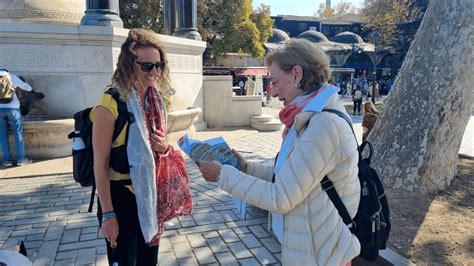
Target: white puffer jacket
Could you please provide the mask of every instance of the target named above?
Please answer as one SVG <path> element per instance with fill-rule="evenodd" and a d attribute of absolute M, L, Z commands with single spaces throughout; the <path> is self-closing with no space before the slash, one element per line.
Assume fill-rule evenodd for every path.
<path fill-rule="evenodd" d="M 345 120 L 332 113 L 324 112 L 318 113 L 302 112 L 295 118 L 295 128 L 298 135 L 286 161 L 276 177 L 276 181 L 272 184 L 273 167 L 249 162 L 247 166 L 247 174 L 227 165 L 223 166 L 219 176 L 219 183 L 222 189 L 254 206 L 274 212 L 284 214 L 284 229 L 282 245 L 282 265 L 344 265 L 360 253 L 360 245 L 357 238 L 352 234 L 343 222 L 336 209 L 327 195 L 321 188 L 320 182 L 326 174 L 333 182 L 351 217 L 355 216 L 358 207 L 360 195 L 360 186 L 358 178 L 358 157 L 355 138 L 349 126 Z M 331 97 L 325 108 L 335 109 L 346 113 L 336 94 Z"/>

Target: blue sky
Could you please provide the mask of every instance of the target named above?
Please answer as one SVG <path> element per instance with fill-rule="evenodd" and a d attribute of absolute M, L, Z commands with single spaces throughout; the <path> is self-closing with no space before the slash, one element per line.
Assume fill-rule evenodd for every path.
<path fill-rule="evenodd" d="M 253 0 L 253 6 L 256 7 L 260 6 L 261 3 L 271 6 L 272 15 L 292 15 L 311 16 L 316 13 L 319 8 L 320 3 L 325 3 L 325 0 Z M 346 0 L 346 2 L 350 2 L 358 8 L 362 6 L 364 0 Z M 332 0 L 331 4 L 333 7 L 340 3 L 340 2 L 344 0 Z"/>

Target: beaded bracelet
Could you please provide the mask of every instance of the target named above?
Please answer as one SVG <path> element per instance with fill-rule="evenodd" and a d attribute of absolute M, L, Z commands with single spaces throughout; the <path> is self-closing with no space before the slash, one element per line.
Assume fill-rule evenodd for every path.
<path fill-rule="evenodd" d="M 103 213 L 102 216 L 102 223 L 103 223 L 108 220 L 114 217 L 116 217 L 116 215 L 114 211 L 108 211 L 110 212 Z"/>

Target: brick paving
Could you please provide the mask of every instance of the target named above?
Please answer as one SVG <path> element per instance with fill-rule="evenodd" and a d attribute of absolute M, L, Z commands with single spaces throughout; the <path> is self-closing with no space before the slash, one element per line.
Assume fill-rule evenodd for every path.
<path fill-rule="evenodd" d="M 90 188 L 83 188 L 76 184 L 70 174 L 47 174 L 35 175 L 33 167 L 30 173 L 15 177 L 13 172 L 0 178 L 0 247 L 7 248 L 17 244 L 21 240 L 25 241 L 29 258 L 36 265 L 107 265 L 105 243 L 102 236 L 98 232 L 98 223 L 95 215 L 87 212 L 90 195 Z M 160 244 L 159 265 L 194 265 L 198 264 L 237 265 L 279 264 L 281 259 L 279 244 L 267 231 L 267 212 L 253 207 L 249 208 L 246 220 L 240 221 L 229 195 L 221 190 L 214 184 L 205 182 L 195 164 L 187 160 L 187 168 L 189 173 L 194 205 L 194 215 L 178 217 L 166 223 L 166 230 Z M 247 130 L 242 134 L 228 137 L 230 145 L 251 160 L 266 161 L 270 163 L 280 145 L 280 132 L 260 133 L 254 130 Z M 61 173 L 70 172 L 70 168 L 55 167 L 52 162 L 42 162 L 49 165 L 50 173 Z M 201 133 L 202 138 L 207 138 L 206 133 Z M 59 160 L 71 160 L 67 158 Z"/>
<path fill-rule="evenodd" d="M 17 244 L 21 240 L 25 241 L 29 258 L 36 265 L 107 265 L 105 244 L 103 238 L 98 232 L 98 223 L 95 215 L 87 212 L 90 195 L 90 188 L 82 188 L 74 182 L 71 173 L 71 157 L 35 163 L 27 166 L 0 170 L 0 248 L 7 248 Z M 246 220 L 240 221 L 233 205 L 231 197 L 211 183 L 204 182 L 197 167 L 187 159 L 187 167 L 190 177 L 190 185 L 193 195 L 194 215 L 179 217 L 166 223 L 166 229 L 160 244 L 159 265 L 195 265 L 200 264 L 223 265 L 240 265 L 281 264 L 281 255 L 280 245 L 267 230 L 267 212 L 253 207 L 248 208 Z M 206 139 L 215 136 L 224 136 L 231 146 L 242 153 L 247 159 L 271 163 L 280 146 L 281 132 L 262 133 L 249 129 L 227 129 L 222 131 L 216 130 L 197 133 L 197 138 Z M 361 135 L 360 116 L 354 117 L 356 134 Z M 473 139 L 462 140 L 466 151 L 472 150 Z M 466 132 L 472 132 L 474 126 L 471 120 Z"/>

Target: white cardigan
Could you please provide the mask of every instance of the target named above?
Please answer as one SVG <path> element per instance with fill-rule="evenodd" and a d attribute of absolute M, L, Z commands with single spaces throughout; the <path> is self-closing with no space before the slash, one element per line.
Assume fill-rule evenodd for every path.
<path fill-rule="evenodd" d="M 276 178 L 276 182 L 272 184 L 273 167 L 248 162 L 246 174 L 231 166 L 224 165 L 219 176 L 219 183 L 222 189 L 254 206 L 273 212 L 284 214 L 282 250 L 282 259 L 283 265 L 344 265 L 360 253 L 360 245 L 357 238 L 352 234 L 343 222 L 336 209 L 327 195 L 321 188 L 320 182 L 326 174 L 333 182 L 351 217 L 355 216 L 358 207 L 360 195 L 360 186 L 358 178 L 358 157 L 355 138 L 346 121 L 334 114 L 326 112 L 318 113 L 302 112 L 295 118 L 295 128 L 298 135 L 294 143 L 290 154 Z M 335 109 L 346 113 L 344 107 L 337 100 L 337 93 L 328 102 L 325 108 Z"/>

